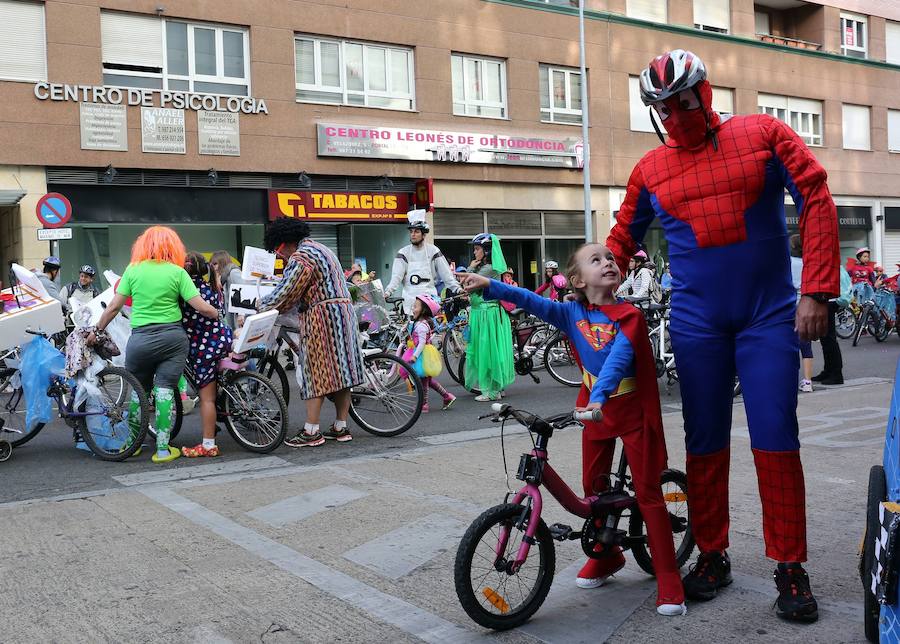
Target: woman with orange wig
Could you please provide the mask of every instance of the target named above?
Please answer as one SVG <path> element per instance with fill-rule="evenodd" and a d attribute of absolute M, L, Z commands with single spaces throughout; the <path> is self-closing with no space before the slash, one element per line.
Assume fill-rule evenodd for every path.
<path fill-rule="evenodd" d="M 188 338 L 181 324 L 182 312 L 179 304 L 181 299 L 207 318 L 218 319 L 218 311 L 201 297 L 192 279 L 185 270 L 186 249 L 175 231 L 165 226 L 151 226 L 134 242 L 130 262 L 116 288 L 116 294 L 100 318 L 96 328 L 103 331 L 130 297 L 132 301 L 131 325 L 132 331 L 126 350 L 126 368 L 135 375 L 147 392 L 153 391 L 155 399 L 155 427 L 157 439 L 156 451 L 151 460 L 158 463 L 174 460 L 182 454 L 168 443 L 174 420 L 174 398 L 179 378 L 184 370 L 189 348 Z M 131 412 L 137 413 L 136 398 Z M 87 343 L 94 343 L 91 335 Z"/>

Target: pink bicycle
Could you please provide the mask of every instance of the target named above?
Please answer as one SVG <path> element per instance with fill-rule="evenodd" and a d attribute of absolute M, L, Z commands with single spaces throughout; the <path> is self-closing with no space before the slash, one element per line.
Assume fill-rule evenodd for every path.
<path fill-rule="evenodd" d="M 499 630 L 514 628 L 525 622 L 539 609 L 549 592 L 555 572 L 555 541 L 579 540 L 585 555 L 598 559 L 618 546 L 632 552 L 638 565 L 649 574 L 653 575 L 653 564 L 648 547 L 644 525 L 627 471 L 627 462 L 623 452 L 616 473 L 609 473 L 609 488 L 600 494 L 584 498 L 578 497 L 549 464 L 548 443 L 555 430 L 595 419 L 591 412 L 563 414 L 546 419 L 498 403 L 493 405 L 494 418 L 504 423 L 511 417 L 525 426 L 532 436 L 534 449 L 522 455 L 516 475 L 525 485 L 509 500 L 510 492 L 504 502 L 485 511 L 468 528 L 458 548 L 455 564 L 454 577 L 458 599 L 469 617 L 483 627 Z M 677 566 L 681 566 L 688 560 L 695 545 L 689 521 L 686 475 L 682 472 L 667 468 L 660 477 L 664 497 L 672 525 Z M 585 520 L 580 532 L 560 523 L 547 526 L 542 517 L 541 485 L 569 512 Z M 628 530 L 618 529 L 619 522 L 627 518 Z M 533 547 L 537 549 L 537 556 L 530 556 Z"/>

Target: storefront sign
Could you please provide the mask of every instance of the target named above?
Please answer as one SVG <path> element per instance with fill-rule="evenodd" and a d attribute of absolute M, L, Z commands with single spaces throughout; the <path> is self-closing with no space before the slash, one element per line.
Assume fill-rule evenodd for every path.
<path fill-rule="evenodd" d="M 119 151 L 127 151 L 127 114 L 125 105 L 108 105 L 85 103 L 79 103 L 80 123 L 81 149 L 90 150 Z"/>
<path fill-rule="evenodd" d="M 184 110 L 167 108 L 147 108 L 141 107 L 142 136 L 142 151 L 151 153 L 186 154 L 185 139 L 185 123 Z"/>
<path fill-rule="evenodd" d="M 871 230 L 872 226 L 871 219 L 871 208 L 864 206 L 837 206 L 838 222 L 839 228 L 846 229 L 858 229 Z M 799 217 L 795 214 L 796 210 L 794 206 L 787 204 L 785 206 L 787 227 L 795 229 L 799 227 Z"/>
<path fill-rule="evenodd" d="M 201 110 L 251 114 L 269 114 L 265 100 L 251 97 L 229 96 L 140 88 L 127 88 L 51 83 L 42 81 L 35 84 L 33 92 L 36 98 L 40 100 L 63 101 L 117 105 L 182 109 L 197 111 Z"/>
<path fill-rule="evenodd" d="M 409 194 L 403 193 L 344 193 L 301 191 L 301 192 L 269 190 L 269 219 L 274 220 L 281 217 L 293 217 L 319 221 L 369 221 L 406 223 L 406 213 L 410 208 Z"/>
<path fill-rule="evenodd" d="M 198 124 L 199 154 L 206 155 L 240 156 L 240 146 L 239 115 L 235 113 L 208 111 L 198 111 L 197 116 Z"/>
<path fill-rule="evenodd" d="M 434 212 L 434 183 L 432 178 L 417 180 L 416 185 L 415 201 L 417 207 L 432 213 Z"/>
<path fill-rule="evenodd" d="M 580 139 L 535 137 L 494 133 L 476 133 L 445 130 L 422 130 L 399 128 L 318 123 L 317 128 L 318 152 L 320 156 L 392 159 L 462 163 L 519 165 L 570 168 L 582 167 L 583 162 L 583 150 Z"/>

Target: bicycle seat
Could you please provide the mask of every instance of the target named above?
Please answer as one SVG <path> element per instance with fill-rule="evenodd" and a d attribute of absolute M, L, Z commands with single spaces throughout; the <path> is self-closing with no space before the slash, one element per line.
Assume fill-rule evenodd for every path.
<path fill-rule="evenodd" d="M 223 359 L 218 362 L 217 367 L 219 372 L 230 371 L 238 371 L 244 369 L 248 358 L 246 354 L 241 354 L 231 353 L 228 357 Z"/>
<path fill-rule="evenodd" d="M 519 317 L 526 313 L 526 311 L 522 308 L 515 308 L 509 312 L 509 315 L 513 317 Z"/>

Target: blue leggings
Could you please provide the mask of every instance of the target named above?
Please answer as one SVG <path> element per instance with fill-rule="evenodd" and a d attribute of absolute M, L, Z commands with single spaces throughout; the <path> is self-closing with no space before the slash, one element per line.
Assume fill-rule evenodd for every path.
<path fill-rule="evenodd" d="M 727 332 L 672 319 L 670 330 L 682 395 L 687 450 L 690 455 L 711 454 L 727 447 L 730 442 L 732 418 L 734 375 L 739 375 L 748 420 L 752 449 L 770 451 L 794 451 L 799 449 L 798 428 L 796 413 L 799 364 L 799 341 L 791 320 L 762 323 L 734 332 Z"/>

